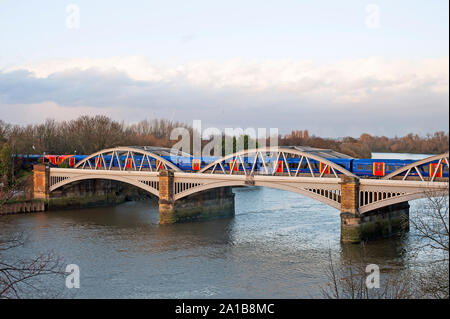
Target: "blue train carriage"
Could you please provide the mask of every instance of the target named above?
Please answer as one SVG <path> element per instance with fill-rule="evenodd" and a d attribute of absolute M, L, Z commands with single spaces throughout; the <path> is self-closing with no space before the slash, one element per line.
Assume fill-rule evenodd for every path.
<path fill-rule="evenodd" d="M 449 168 L 447 164 L 441 162 L 440 164 L 438 160 L 428 163 L 424 164 L 419 167 L 420 173 L 421 171 L 422 176 L 427 177 L 433 177 L 433 175 L 437 178 L 443 178 L 441 177 L 448 178 L 449 176 Z M 410 174 L 410 176 L 412 171 L 414 170 L 411 170 Z M 417 175 L 418 175 L 415 170 L 414 171 Z"/>
<path fill-rule="evenodd" d="M 398 169 L 415 161 L 410 160 L 406 160 L 384 159 L 354 159 L 352 165 L 351 171 L 357 176 L 372 177 L 381 177 L 385 176 Z"/>
<path fill-rule="evenodd" d="M 206 166 L 215 160 L 215 158 L 211 157 L 196 157 L 174 156 L 164 156 L 162 157 L 171 162 L 179 168 L 184 171 L 198 171 Z"/>
<path fill-rule="evenodd" d="M 405 166 L 417 161 L 414 160 L 407 160 L 385 159 L 355 159 L 353 162 L 352 172 L 356 175 L 370 177 L 383 177 Z M 433 162 L 424 164 L 418 167 L 420 174 L 424 177 L 431 177 L 436 169 L 439 162 L 434 160 Z M 448 166 L 441 163 L 436 173 L 436 177 L 448 177 Z M 409 172 L 409 176 L 414 176 L 419 177 L 419 173 L 414 169 Z M 403 172 L 398 176 L 404 176 L 407 172 Z"/>
<path fill-rule="evenodd" d="M 243 156 L 240 158 L 231 158 L 224 160 L 221 164 L 225 172 L 229 173 L 231 170 L 235 172 L 244 172 L 244 168 L 247 171 L 251 171 L 254 165 L 255 157 L 251 156 Z M 193 157 L 190 168 L 185 162 L 184 167 L 178 166 L 182 169 L 187 170 L 198 171 L 208 165 L 215 162 L 217 160 L 221 157 L 215 157 L 211 156 L 209 157 Z M 216 172 L 223 172 L 219 164 L 216 168 Z M 255 166 L 255 170 L 259 169 Z M 212 167 L 209 169 L 211 170 L 214 168 Z M 258 165 L 258 163 L 255 164 Z"/>
<path fill-rule="evenodd" d="M 74 167 L 87 156 L 85 155 L 46 155 L 47 158 L 48 156 L 48 163 L 49 163 L 51 167 L 68 167 L 72 168 Z"/>
<path fill-rule="evenodd" d="M 276 173 L 288 173 L 288 169 L 293 174 L 311 174 L 311 169 L 314 174 L 325 174 L 323 175 L 333 174 L 331 167 L 322 162 L 313 159 L 309 159 L 309 161 L 311 168 L 310 168 L 306 159 L 303 159 L 299 168 L 300 158 L 286 158 L 286 162 L 284 159 L 280 159 L 272 166 Z M 347 170 L 351 171 L 351 164 L 353 159 L 330 158 L 326 159 L 346 169 Z M 336 170 L 336 175 L 340 172 Z M 286 166 L 287 161 L 288 168 L 284 167 Z"/>

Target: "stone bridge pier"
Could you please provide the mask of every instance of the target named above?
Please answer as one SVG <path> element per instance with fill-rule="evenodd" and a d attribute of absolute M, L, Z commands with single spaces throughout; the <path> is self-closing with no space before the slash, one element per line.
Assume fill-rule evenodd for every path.
<path fill-rule="evenodd" d="M 359 213 L 360 195 L 360 183 L 358 178 L 346 176 L 341 178 L 341 236 L 341 242 L 346 243 L 358 243 L 362 241 L 378 238 L 386 238 L 409 230 L 409 205 L 408 201 L 387 206 L 367 212 L 363 214 Z"/>
<path fill-rule="evenodd" d="M 159 224 L 169 224 L 194 220 L 210 219 L 215 218 L 232 217 L 235 213 L 235 209 L 234 194 L 231 187 L 220 187 L 198 193 L 175 201 L 174 186 L 175 177 L 172 171 L 165 170 L 159 172 Z"/>

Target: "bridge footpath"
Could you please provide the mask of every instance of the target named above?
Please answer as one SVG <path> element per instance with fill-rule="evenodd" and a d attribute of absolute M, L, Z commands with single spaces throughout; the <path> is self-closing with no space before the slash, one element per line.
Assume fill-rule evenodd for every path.
<path fill-rule="evenodd" d="M 34 175 L 34 197 L 49 200 L 53 191 L 81 181 L 94 179 L 113 180 L 133 185 L 154 195 L 159 198 L 159 224 L 166 224 L 196 220 L 213 217 L 234 215 L 234 197 L 230 187 L 243 186 L 269 187 L 289 191 L 310 197 L 341 211 L 341 241 L 355 243 L 363 240 L 381 237 L 387 237 L 409 229 L 409 206 L 408 201 L 425 197 L 448 195 L 448 178 L 438 178 L 436 172 L 428 178 L 412 173 L 421 171 L 417 168 L 431 162 L 439 161 L 439 165 L 449 165 L 449 153 L 422 160 L 404 167 L 380 179 L 360 178 L 342 167 L 313 152 L 300 151 L 292 148 L 269 148 L 243 151 L 223 157 L 196 172 L 185 172 L 159 155 L 144 149 L 129 147 L 123 147 L 99 151 L 89 156 L 72 168 L 50 168 L 42 166 L 35 166 Z M 287 158 L 299 158 L 299 166 L 305 162 L 311 174 L 288 173 L 281 173 L 267 165 L 269 157 L 281 161 L 288 167 Z M 119 159 L 122 155 L 132 159 L 132 166 L 116 168 L 108 164 L 105 158 Z M 245 160 L 248 156 L 265 164 L 258 167 L 245 167 Z M 314 173 L 311 161 L 319 161 L 324 167 L 320 174 Z M 158 167 L 144 169 L 142 163 L 150 160 L 158 160 Z M 224 168 L 231 162 L 238 166 L 238 170 Z M 93 159 L 101 165 L 91 165 Z M 138 157 L 142 159 L 141 163 L 134 160 Z"/>

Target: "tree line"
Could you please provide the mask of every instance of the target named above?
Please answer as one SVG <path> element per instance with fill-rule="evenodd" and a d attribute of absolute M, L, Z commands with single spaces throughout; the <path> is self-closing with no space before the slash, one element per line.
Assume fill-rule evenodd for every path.
<path fill-rule="evenodd" d="M 97 116 L 82 116 L 74 120 L 58 122 L 48 118 L 43 124 L 12 125 L 0 120 L 0 144 L 7 142 L 13 154 L 67 154 L 90 154 L 102 149 L 118 146 L 142 146 L 146 145 L 170 147 L 176 142 L 169 139 L 171 131 L 177 127 L 191 128 L 185 124 L 162 119 L 143 120 L 135 124 L 128 124 L 110 119 L 109 117 L 99 115 Z"/>
<path fill-rule="evenodd" d="M 347 137 L 336 139 L 318 137 L 314 135 L 310 136 L 307 130 L 295 130 L 290 133 L 280 137 L 279 145 L 299 145 L 331 149 L 354 157 L 365 158 L 371 158 L 371 152 L 392 153 L 438 154 L 446 153 L 449 149 L 449 132 L 439 131 L 422 137 L 416 134 L 411 133 L 401 137 L 372 136 L 366 133 L 361 134 L 359 138 Z"/>
<path fill-rule="evenodd" d="M 60 122 L 50 119 L 40 124 L 18 125 L 12 125 L 0 120 L 0 149 L 6 142 L 12 154 L 78 154 L 90 154 L 102 149 L 118 146 L 156 146 L 171 147 L 178 141 L 170 140 L 170 132 L 177 127 L 184 127 L 192 134 L 192 127 L 184 123 L 161 119 L 143 120 L 137 123 L 129 124 L 113 120 L 107 116 L 98 115 L 96 116 L 82 116 L 74 120 Z M 279 136 L 279 146 L 298 145 L 330 149 L 355 157 L 370 158 L 372 152 L 440 154 L 449 150 L 449 133 L 441 131 L 421 136 L 411 133 L 402 137 L 371 136 L 365 133 L 358 138 L 346 137 L 337 139 L 331 138 L 324 138 L 309 134 L 308 130 L 295 130 L 288 134 Z"/>

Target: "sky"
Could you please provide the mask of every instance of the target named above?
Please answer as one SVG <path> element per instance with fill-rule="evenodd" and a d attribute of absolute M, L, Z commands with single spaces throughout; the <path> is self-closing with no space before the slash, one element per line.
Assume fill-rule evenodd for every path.
<path fill-rule="evenodd" d="M 445 0 L 421 1 L 408 0 L 384 1 L 300 1 L 110 1 L 20 1 L 0 0 L 0 120 L 16 124 L 38 123 L 48 118 L 67 120 L 83 115 L 103 114 L 124 122 L 136 122 L 143 119 L 164 118 L 190 123 L 201 119 L 203 127 L 234 128 L 277 128 L 281 134 L 295 129 L 308 129 L 310 133 L 326 137 L 358 136 L 362 133 L 392 136 L 413 132 L 421 135 L 449 128 L 449 2 Z"/>

